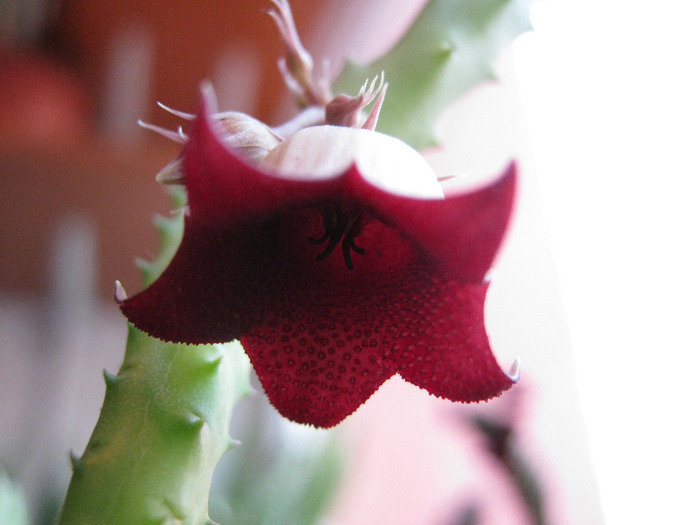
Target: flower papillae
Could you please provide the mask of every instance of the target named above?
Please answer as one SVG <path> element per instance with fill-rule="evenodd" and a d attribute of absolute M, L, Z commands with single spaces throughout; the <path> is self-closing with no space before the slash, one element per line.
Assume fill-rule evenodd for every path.
<path fill-rule="evenodd" d="M 318 178 L 303 172 L 294 177 L 282 176 L 242 160 L 224 144 L 205 97 L 181 157 L 188 200 L 183 241 L 170 265 L 148 289 L 120 302 L 124 314 L 139 328 L 163 340 L 191 343 L 210 343 L 240 339 L 272 404 L 290 420 L 322 427 L 332 427 L 357 409 L 384 381 L 396 374 L 437 396 L 463 402 L 486 400 L 509 388 L 515 381 L 501 370 L 490 349 L 483 316 L 486 285 L 484 279 L 504 235 L 514 199 L 516 169 L 513 163 L 491 184 L 438 199 L 411 198 L 386 191 L 369 182 L 354 163 L 332 176 Z"/>

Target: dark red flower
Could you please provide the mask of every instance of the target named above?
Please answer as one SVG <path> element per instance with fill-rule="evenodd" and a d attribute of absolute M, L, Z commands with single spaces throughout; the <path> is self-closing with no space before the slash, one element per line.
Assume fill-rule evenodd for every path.
<path fill-rule="evenodd" d="M 272 404 L 290 420 L 323 427 L 335 425 L 357 409 L 385 380 L 397 374 L 434 395 L 468 403 L 497 396 L 516 380 L 502 371 L 491 352 L 484 324 L 485 278 L 505 233 L 514 197 L 516 169 L 512 164 L 493 183 L 476 190 L 465 190 L 440 198 L 417 198 L 382 189 L 363 172 L 361 161 L 349 161 L 338 172 L 313 173 L 305 170 L 314 163 L 303 157 L 304 139 L 290 138 L 288 156 L 281 171 L 240 159 L 221 138 L 221 126 L 211 117 L 206 98 L 185 145 L 181 166 L 188 195 L 184 238 L 172 262 L 159 279 L 142 293 L 120 301 L 123 312 L 137 327 L 160 339 L 190 343 L 212 343 L 240 339 Z M 297 133 L 327 133 L 332 141 L 336 133 L 379 134 L 372 131 L 324 126 Z M 310 157 L 327 150 L 312 137 Z M 300 167 L 297 174 L 287 172 L 290 165 Z"/>

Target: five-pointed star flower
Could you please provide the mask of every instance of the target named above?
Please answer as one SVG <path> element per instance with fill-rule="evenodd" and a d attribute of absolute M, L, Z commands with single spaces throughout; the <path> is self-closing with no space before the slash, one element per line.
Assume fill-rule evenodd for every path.
<path fill-rule="evenodd" d="M 201 109 L 194 122 L 179 163 L 188 196 L 184 238 L 170 265 L 149 288 L 130 298 L 119 296 L 122 312 L 139 328 L 163 340 L 191 343 L 212 343 L 240 339 L 272 404 L 290 420 L 322 427 L 334 426 L 354 411 L 395 373 L 434 395 L 462 402 L 485 400 L 500 394 L 514 383 L 518 371 L 505 374 L 492 354 L 484 324 L 485 278 L 506 231 L 515 193 L 516 169 L 513 163 L 489 185 L 443 193 L 438 180 L 420 154 L 398 140 L 367 129 L 319 126 L 303 129 L 273 148 L 260 162 L 243 158 L 224 142 L 222 123 L 213 117 L 211 97 L 204 96 Z"/>

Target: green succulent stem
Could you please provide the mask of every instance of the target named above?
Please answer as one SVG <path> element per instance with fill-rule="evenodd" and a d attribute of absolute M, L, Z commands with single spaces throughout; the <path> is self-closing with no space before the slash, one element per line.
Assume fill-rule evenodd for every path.
<path fill-rule="evenodd" d="M 421 150 L 438 144 L 434 132 L 435 124 L 442 111 L 469 90 L 487 80 L 494 78 L 493 65 L 501 51 L 520 34 L 530 29 L 529 12 L 531 0 L 430 0 L 411 27 L 389 52 L 372 63 L 361 65 L 349 61 L 334 87 L 337 91 L 351 93 L 366 79 L 371 78 L 383 71 L 390 88 L 382 108 L 377 130 L 401 139 L 417 149 Z"/>
<path fill-rule="evenodd" d="M 162 524 L 171 523 L 208 524 L 208 498 L 213 472 L 219 460 L 234 444 L 228 433 L 230 417 L 235 400 L 247 390 L 247 361 L 239 345 L 186 346 L 163 343 L 130 326 L 125 360 L 118 374 L 105 373 L 106 393 L 101 415 L 82 457 L 72 456 L 73 474 L 60 520 L 60 524 Z"/>
<path fill-rule="evenodd" d="M 235 401 L 249 392 L 250 364 L 240 344 L 208 345 L 188 345 L 167 343 L 153 338 L 129 325 L 124 362 L 116 375 L 105 371 L 106 394 L 100 416 L 83 456 L 71 455 L 73 474 L 61 514 L 60 524 L 190 524 L 195 525 L 212 523 L 208 515 L 208 504 L 213 472 L 222 455 L 236 444 L 229 435 L 230 418 Z M 157 225 L 161 239 L 161 254 L 155 262 L 141 264 L 146 284 L 152 281 L 166 265 L 180 242 L 182 231 L 182 217 L 178 215 L 170 219 L 159 219 Z"/>

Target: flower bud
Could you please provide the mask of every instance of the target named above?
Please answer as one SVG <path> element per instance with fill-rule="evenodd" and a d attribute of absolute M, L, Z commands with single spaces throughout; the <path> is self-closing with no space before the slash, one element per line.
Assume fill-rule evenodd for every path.
<path fill-rule="evenodd" d="M 272 150 L 260 163 L 262 168 L 289 178 L 302 176 L 317 179 L 327 179 L 342 173 L 354 163 L 364 178 L 377 187 L 395 194 L 420 198 L 445 198 L 435 172 L 419 153 L 398 139 L 377 132 L 362 129 L 324 125 L 302 129 Z"/>
<path fill-rule="evenodd" d="M 214 115 L 221 127 L 221 140 L 239 156 L 252 162 L 258 162 L 283 141 L 280 137 L 270 130 L 270 128 L 258 120 L 246 114 L 239 112 L 227 112 Z"/>

